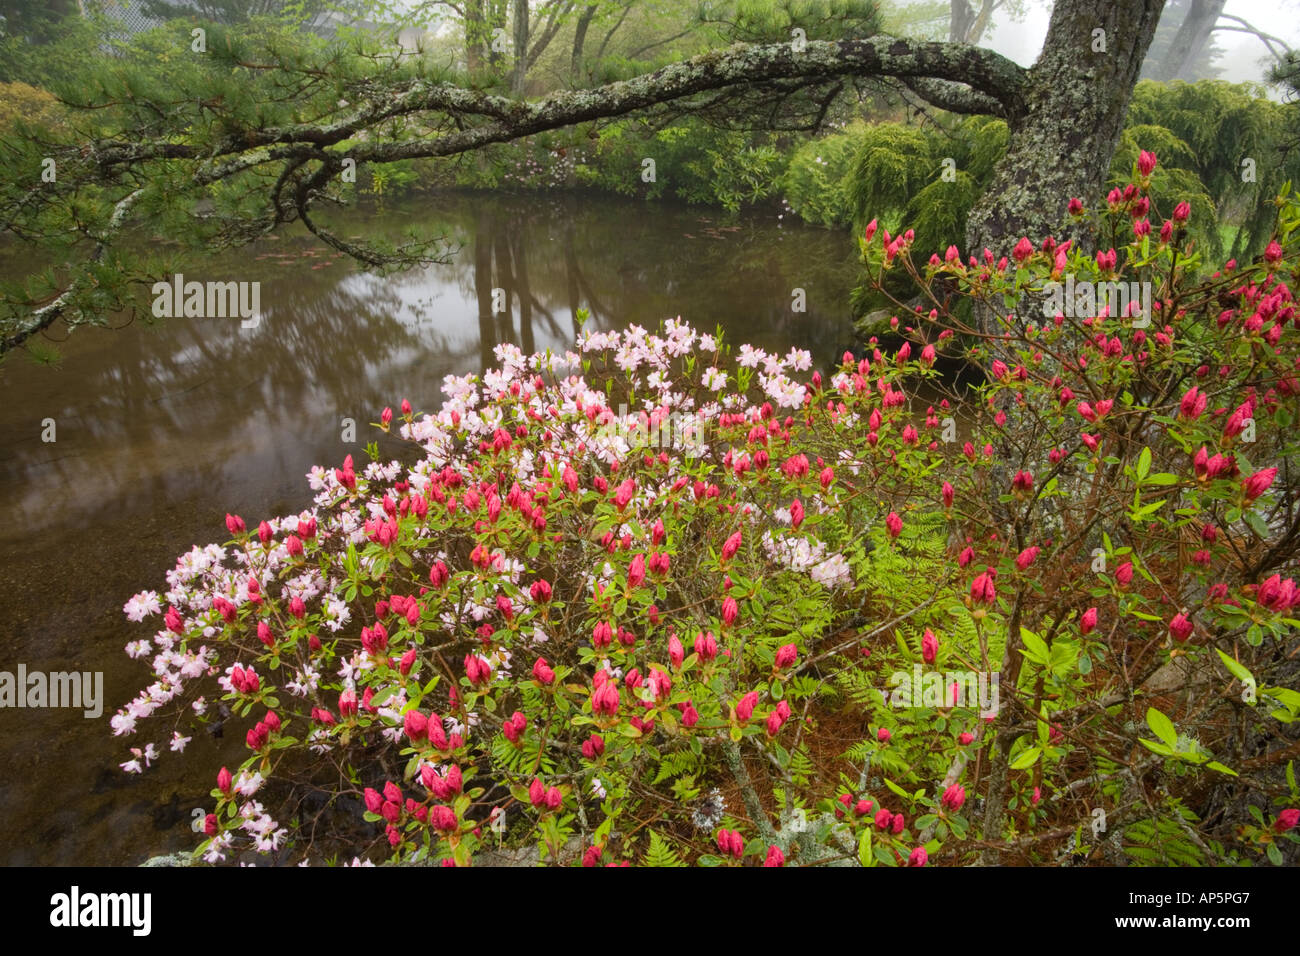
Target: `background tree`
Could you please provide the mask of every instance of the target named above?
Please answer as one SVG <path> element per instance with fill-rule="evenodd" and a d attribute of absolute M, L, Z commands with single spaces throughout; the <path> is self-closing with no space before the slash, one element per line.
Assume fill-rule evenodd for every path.
<path fill-rule="evenodd" d="M 1257 22 L 1251 22 L 1240 16 L 1226 13 L 1226 0 L 1170 0 L 1143 68 L 1143 77 L 1169 82 L 1175 80 L 1191 81 L 1220 76 L 1224 70 L 1214 62 L 1224 55 L 1214 34 L 1239 33 L 1255 37 L 1270 57 L 1280 62 L 1291 49 L 1282 39 L 1260 28 Z"/>

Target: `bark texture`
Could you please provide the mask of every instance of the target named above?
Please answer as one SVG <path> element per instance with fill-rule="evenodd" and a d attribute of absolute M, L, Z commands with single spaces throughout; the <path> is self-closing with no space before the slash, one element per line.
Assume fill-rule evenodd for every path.
<path fill-rule="evenodd" d="M 996 254 L 1007 254 L 1022 235 L 1039 243 L 1065 219 L 1065 208 L 1071 196 L 1091 201 L 1099 194 L 1121 133 L 1131 95 L 1165 0 L 1119 0 L 1104 4 L 1072 0 L 1059 0 L 1054 8 L 1044 47 L 1008 117 L 1010 135 L 1007 153 L 995 169 L 990 186 L 972 209 L 967 226 L 967 243 L 973 252 L 988 246 Z M 1104 49 L 1094 49 L 1104 40 Z"/>

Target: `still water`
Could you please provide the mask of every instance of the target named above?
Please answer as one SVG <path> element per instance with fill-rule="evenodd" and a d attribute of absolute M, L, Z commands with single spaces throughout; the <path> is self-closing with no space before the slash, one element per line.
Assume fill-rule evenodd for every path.
<path fill-rule="evenodd" d="M 381 409 L 408 397 L 417 409 L 436 410 L 444 374 L 479 371 L 493 363 L 492 345 L 507 340 L 526 350 L 567 347 L 575 339 L 575 310 L 588 308 L 593 329 L 656 324 L 675 315 L 704 330 L 721 327 L 732 344 L 807 348 L 824 368 L 853 340 L 847 297 L 856 274 L 850 237 L 761 214 L 728 217 L 711 210 L 590 197 L 538 198 L 452 194 L 424 196 L 353 211 L 337 225 L 343 235 L 399 235 L 407 227 L 447 237 L 452 261 L 382 279 L 365 274 L 302 231 L 187 264 L 186 280 L 260 282 L 261 322 L 245 330 L 238 319 L 173 319 L 112 330 L 81 329 L 63 345 L 60 365 L 45 369 L 16 354 L 0 370 L 0 670 L 103 672 L 103 716 L 88 720 L 80 710 L 0 710 L 0 865 L 135 865 L 149 856 L 195 846 L 190 811 L 207 803 L 217 768 L 243 759 L 243 730 L 218 740 L 199 730 L 182 757 L 165 748 L 172 729 L 153 717 L 132 739 L 112 737 L 107 719 L 149 681 L 147 662 L 127 659 L 123 646 L 154 631 L 126 621 L 121 605 L 141 588 L 165 591 L 164 574 L 190 546 L 225 540 L 227 510 L 249 520 L 297 511 L 311 503 L 306 471 L 362 452 Z M 118 766 L 149 739 L 160 742 L 161 760 L 142 776 L 125 775 Z M 356 420 L 356 445 L 341 441 L 344 418 Z M 502 290 L 509 312 L 493 315 L 493 290 Z M 794 289 L 803 289 L 807 311 L 792 311 Z M 41 440 L 45 419 L 54 419 L 56 441 Z"/>

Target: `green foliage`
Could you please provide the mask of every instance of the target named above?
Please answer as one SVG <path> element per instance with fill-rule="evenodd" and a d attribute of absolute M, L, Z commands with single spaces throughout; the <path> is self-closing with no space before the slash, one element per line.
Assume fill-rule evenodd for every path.
<path fill-rule="evenodd" d="M 1274 214 L 1269 200 L 1279 192 L 1284 181 L 1300 181 L 1300 150 L 1285 150 L 1288 119 L 1296 110 L 1265 98 L 1259 86 L 1206 80 L 1195 83 L 1162 84 L 1144 80 L 1136 86 L 1129 108 L 1128 132 L 1110 168 L 1116 182 L 1126 179 L 1136 158 L 1136 145 L 1156 153 L 1164 167 L 1187 172 L 1195 177 L 1154 184 L 1155 195 L 1167 202 L 1180 186 L 1186 187 L 1182 197 L 1194 203 L 1191 225 L 1212 255 L 1218 248 L 1217 223 L 1231 223 L 1236 234 L 1223 254 L 1243 261 L 1259 253 L 1267 242 Z"/>
<path fill-rule="evenodd" d="M 572 172 L 577 184 L 650 199 L 671 196 L 688 202 L 718 205 L 730 210 L 766 198 L 777 186 L 787 160 L 777 149 L 773 134 L 749 134 L 736 130 L 722 130 L 693 118 L 656 130 L 644 121 L 626 120 L 603 127 L 593 149 L 580 151 Z M 654 160 L 654 180 L 649 181 L 644 162 L 648 159 Z"/>
<path fill-rule="evenodd" d="M 793 212 L 805 221 L 829 227 L 851 225 L 854 217 L 849 198 L 853 162 L 859 150 L 865 127 L 857 125 L 847 130 L 809 141 L 798 148 L 792 155 L 781 184 L 782 193 Z"/>
<path fill-rule="evenodd" d="M 89 17 L 80 16 L 76 0 L 46 0 L 40 3 L 29 0 L 0 0 L 0 82 L 22 81 L 43 87 L 60 78 L 68 78 L 84 67 L 88 56 L 95 54 L 100 36 L 107 30 L 107 22 L 91 8 Z"/>
<path fill-rule="evenodd" d="M 22 82 L 7 83 L 0 80 L 0 134 L 8 136 L 40 137 L 42 127 L 53 127 L 63 122 L 65 114 L 53 95 L 46 91 Z M 20 120 L 24 126 L 19 127 Z"/>
<path fill-rule="evenodd" d="M 867 127 L 863 132 L 849 173 L 847 196 L 855 223 L 861 224 L 877 215 L 902 212 L 913 195 L 940 173 L 932 139 L 920 128 L 897 123 L 885 123 Z"/>
<path fill-rule="evenodd" d="M 877 5 L 869 0 L 736 0 L 731 4 L 702 4 L 701 19 L 706 22 L 716 19 L 722 26 L 722 36 L 730 42 L 773 43 L 790 41 L 795 29 L 802 29 L 807 40 L 837 40 L 855 36 L 866 37 L 879 32 L 880 22 Z"/>
<path fill-rule="evenodd" d="M 966 221 L 970 209 L 982 191 L 981 186 L 971 174 L 958 170 L 950 182 L 937 180 L 920 189 L 908 202 L 904 217 L 914 230 L 917 242 L 927 248 L 944 249 L 950 245 L 961 246 L 965 237 Z"/>
<path fill-rule="evenodd" d="M 649 833 L 649 844 L 642 865 L 647 867 L 666 868 L 676 868 L 685 866 L 678 855 L 656 831 L 652 829 Z"/>
<path fill-rule="evenodd" d="M 1152 815 L 1125 828 L 1123 836 L 1123 852 L 1140 866 L 1203 866 L 1212 862 L 1192 838 L 1190 825 L 1198 822 L 1196 815 L 1176 799 L 1168 799 L 1164 804 L 1153 809 Z"/>

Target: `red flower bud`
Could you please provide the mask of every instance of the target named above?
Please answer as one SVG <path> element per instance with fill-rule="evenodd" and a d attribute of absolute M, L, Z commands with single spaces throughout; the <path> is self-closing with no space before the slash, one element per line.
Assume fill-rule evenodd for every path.
<path fill-rule="evenodd" d="M 941 804 L 948 809 L 955 811 L 959 809 L 963 805 L 966 795 L 964 787 L 957 784 L 953 784 L 946 789 L 941 799 Z"/>
<path fill-rule="evenodd" d="M 429 731 L 428 726 L 429 722 L 427 718 L 417 710 L 410 710 L 404 716 L 404 731 L 413 744 L 427 740 Z"/>
<path fill-rule="evenodd" d="M 668 652 L 671 664 L 675 668 L 680 668 L 683 662 L 685 654 L 683 646 L 677 636 L 674 634 L 670 636 L 668 643 Z"/>
<path fill-rule="evenodd" d="M 722 620 L 724 625 L 731 626 L 736 620 L 739 613 L 739 607 L 736 601 L 733 597 L 728 596 L 724 600 L 722 608 Z"/>
<path fill-rule="evenodd" d="M 938 644 L 938 639 L 931 630 L 927 628 L 924 632 L 922 643 L 922 652 L 923 658 L 926 663 L 933 663 L 937 656 Z"/>
<path fill-rule="evenodd" d="M 451 833 L 458 829 L 459 823 L 454 812 L 450 807 L 443 804 L 438 804 L 429 809 L 429 823 L 436 830 L 446 833 Z"/>
<path fill-rule="evenodd" d="M 1244 481 L 1242 486 L 1246 501 L 1253 501 L 1266 491 L 1272 484 L 1278 472 L 1277 466 L 1257 471 Z"/>
<path fill-rule="evenodd" d="M 741 723 L 746 722 L 750 719 L 758 701 L 758 693 L 755 691 L 750 691 L 742 697 L 740 701 L 736 706 L 736 717 Z"/>
<path fill-rule="evenodd" d="M 726 539 L 722 548 L 720 556 L 723 561 L 729 560 L 737 552 L 742 541 L 742 536 L 740 531 L 736 531 Z"/>

